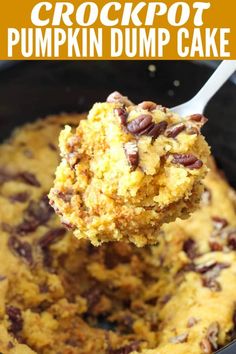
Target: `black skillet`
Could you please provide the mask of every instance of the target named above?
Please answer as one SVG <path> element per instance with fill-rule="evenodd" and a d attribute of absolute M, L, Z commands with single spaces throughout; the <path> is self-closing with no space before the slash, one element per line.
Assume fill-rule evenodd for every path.
<path fill-rule="evenodd" d="M 205 63 L 185 61 L 160 61 L 156 62 L 138 61 L 93 61 L 89 62 L 83 61 L 36 61 L 32 62 L 22 62 L 4 66 L 0 72 L 0 140 L 5 139 L 15 127 L 25 123 L 50 114 L 55 114 L 63 112 L 83 112 L 88 110 L 95 101 L 103 101 L 111 91 L 117 90 L 128 96 L 135 102 L 139 102 L 145 99 L 156 101 L 168 107 L 172 107 L 189 99 L 196 93 L 211 74 L 213 69 Z M 204 132 L 219 166 L 224 172 L 231 185 L 236 186 L 236 84 L 231 80 L 226 83 L 209 104 L 206 110 L 206 115 L 209 120 Z M 227 354 L 236 354 L 236 343 L 233 343 L 216 353 Z"/>

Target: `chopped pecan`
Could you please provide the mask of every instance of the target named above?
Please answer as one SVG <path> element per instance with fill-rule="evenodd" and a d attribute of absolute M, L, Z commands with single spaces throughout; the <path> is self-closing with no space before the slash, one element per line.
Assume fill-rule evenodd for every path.
<path fill-rule="evenodd" d="M 106 101 L 109 103 L 119 103 L 126 106 L 127 107 L 131 106 L 132 105 L 134 104 L 125 96 L 124 96 L 117 91 L 116 91 L 112 93 L 107 97 Z"/>
<path fill-rule="evenodd" d="M 221 243 L 217 240 L 211 240 L 210 239 L 209 244 L 211 251 L 215 252 L 220 251 L 224 250 L 223 249 L 223 244 Z"/>
<path fill-rule="evenodd" d="M 25 219 L 18 225 L 17 225 L 14 231 L 17 235 L 25 235 L 27 234 L 35 231 L 39 225 L 39 222 L 37 220 L 33 219 Z"/>
<path fill-rule="evenodd" d="M 190 116 L 189 116 L 188 120 L 189 118 L 189 120 L 197 123 L 201 126 L 203 126 L 208 120 L 204 115 L 200 114 L 194 114 Z"/>
<path fill-rule="evenodd" d="M 128 354 L 139 349 L 140 343 L 140 341 L 135 341 L 131 343 L 117 349 L 115 349 L 109 348 L 108 353 L 109 354 Z"/>
<path fill-rule="evenodd" d="M 171 294 L 167 294 L 163 296 L 159 299 L 159 303 L 163 305 L 167 304 L 170 300 L 172 297 L 172 295 Z"/>
<path fill-rule="evenodd" d="M 227 263 L 220 263 L 216 261 L 209 261 L 209 262 L 202 264 L 200 264 L 196 266 L 195 267 L 196 272 L 203 274 L 204 274 L 208 272 L 213 270 L 214 274 L 214 276 L 218 276 L 221 270 L 229 267 L 231 265 Z"/>
<path fill-rule="evenodd" d="M 203 353 L 206 354 L 211 354 L 212 352 L 211 344 L 207 338 L 203 338 L 203 339 L 200 343 L 200 347 Z"/>
<path fill-rule="evenodd" d="M 115 113 L 118 115 L 120 122 L 121 125 L 124 126 L 126 125 L 128 116 L 128 112 L 126 111 L 125 107 L 121 107 L 119 108 L 115 108 Z"/>
<path fill-rule="evenodd" d="M 79 136 L 78 137 L 75 133 L 74 135 L 70 136 L 67 141 L 66 144 L 66 149 L 67 153 L 71 153 L 77 151 L 78 151 L 79 147 L 80 147 L 81 143 Z"/>
<path fill-rule="evenodd" d="M 231 231 L 228 235 L 227 239 L 227 243 L 230 249 L 235 250 L 236 250 L 236 229 L 235 231 Z"/>
<path fill-rule="evenodd" d="M 214 292 L 218 292 L 222 290 L 221 284 L 216 280 L 212 278 L 207 277 L 203 277 L 202 281 L 202 285 L 207 288 L 208 288 Z"/>
<path fill-rule="evenodd" d="M 203 192 L 201 196 L 201 203 L 205 206 L 207 206 L 211 204 L 212 199 L 212 195 L 210 190 L 206 187 L 205 187 Z"/>
<path fill-rule="evenodd" d="M 30 217 L 36 220 L 41 224 L 45 224 L 50 218 L 53 213 L 53 210 L 49 204 L 49 201 L 47 196 L 43 196 L 39 201 L 31 201 L 26 211 L 26 212 L 28 215 Z"/>
<path fill-rule="evenodd" d="M 184 131 L 186 127 L 184 123 L 178 123 L 176 124 L 171 125 L 166 129 L 165 134 L 166 136 L 170 138 L 174 138 L 183 131 Z"/>
<path fill-rule="evenodd" d="M 228 221 L 226 219 L 216 216 L 214 217 L 212 217 L 213 224 L 214 228 L 218 230 L 222 230 L 224 228 L 228 225 Z"/>
<path fill-rule="evenodd" d="M 6 168 L 0 167 L 0 184 L 2 184 L 13 179 L 13 175 L 9 172 L 4 169 Z"/>
<path fill-rule="evenodd" d="M 88 310 L 86 311 L 91 312 L 95 305 L 97 305 L 101 298 L 101 296 L 102 294 L 100 289 L 95 285 L 87 290 L 87 291 L 82 294 L 82 296 L 86 298 L 87 302 L 87 306 Z"/>
<path fill-rule="evenodd" d="M 12 201 L 14 204 L 14 202 L 18 202 L 23 203 L 27 201 L 29 197 L 29 193 L 25 191 L 26 192 L 21 192 L 14 194 L 9 197 L 10 201 Z"/>
<path fill-rule="evenodd" d="M 49 292 L 49 288 L 47 284 L 45 283 L 43 283 L 39 285 L 39 289 L 40 293 L 45 293 Z"/>
<path fill-rule="evenodd" d="M 65 202 L 68 203 L 70 202 L 73 195 L 73 191 L 72 190 L 68 190 L 66 191 L 58 191 L 57 193 L 57 197 L 61 199 Z"/>
<path fill-rule="evenodd" d="M 214 261 L 201 266 L 202 267 L 198 266 L 196 267 L 196 271 L 201 272 L 199 273 L 203 274 L 202 281 L 203 286 L 208 288 L 212 290 L 213 291 L 221 291 L 221 286 L 219 282 L 216 279 L 219 275 L 222 269 L 228 268 L 231 265 L 227 263 L 222 263 L 214 262 Z"/>
<path fill-rule="evenodd" d="M 3 231 L 8 233 L 12 233 L 14 231 L 14 227 L 10 225 L 7 223 L 3 222 L 1 225 Z"/>
<path fill-rule="evenodd" d="M 173 155 L 172 163 L 176 164 L 180 164 L 190 169 L 199 169 L 201 168 L 203 164 L 201 160 L 198 159 L 198 158 L 191 154 L 173 154 L 172 157 Z"/>
<path fill-rule="evenodd" d="M 212 349 L 217 350 L 218 348 L 218 340 L 219 332 L 220 328 L 218 322 L 213 322 L 209 327 L 207 331 L 207 338 L 211 344 Z"/>
<path fill-rule="evenodd" d="M 78 164 L 81 158 L 81 156 L 77 151 L 73 151 L 73 152 L 68 153 L 65 157 L 67 161 L 71 168 L 74 168 L 76 164 Z"/>
<path fill-rule="evenodd" d="M 23 327 L 23 321 L 21 313 L 21 311 L 18 307 L 12 306 L 7 306 L 6 308 L 6 312 L 11 323 L 9 330 L 15 335 L 17 334 L 17 332 L 21 331 Z"/>
<path fill-rule="evenodd" d="M 193 239 L 190 238 L 186 240 L 183 245 L 183 249 L 186 254 L 187 254 L 190 259 L 194 259 L 197 256 L 196 243 Z"/>
<path fill-rule="evenodd" d="M 53 262 L 53 258 L 51 252 L 50 253 L 50 248 L 44 247 L 46 248 L 42 248 L 43 254 L 43 264 L 46 268 L 50 268 L 51 267 Z"/>
<path fill-rule="evenodd" d="M 235 329 L 236 327 L 236 310 L 235 308 L 233 315 L 233 322 Z"/>
<path fill-rule="evenodd" d="M 184 333 L 179 335 L 178 335 L 174 337 L 171 337 L 169 340 L 170 343 L 176 344 L 183 343 L 187 342 L 188 338 L 188 333 Z"/>
<path fill-rule="evenodd" d="M 139 107 L 144 110 L 152 111 L 156 109 L 157 108 L 157 104 L 151 101 L 144 101 L 140 103 L 139 102 L 138 107 Z"/>
<path fill-rule="evenodd" d="M 24 149 L 23 152 L 24 156 L 30 159 L 34 158 L 34 154 L 33 153 L 30 149 Z"/>
<path fill-rule="evenodd" d="M 41 247 L 43 248 L 47 247 L 61 239 L 61 237 L 65 235 L 66 231 L 64 228 L 58 227 L 59 228 L 52 229 L 47 232 L 40 238 L 38 242 Z"/>
<path fill-rule="evenodd" d="M 7 345 L 7 349 L 9 349 L 9 350 L 15 347 L 14 346 L 14 345 L 10 340 Z"/>
<path fill-rule="evenodd" d="M 47 196 L 43 196 L 39 201 L 30 201 L 29 205 L 28 206 L 24 211 L 24 218 L 22 222 L 16 226 L 15 231 L 16 234 L 24 235 L 31 232 L 35 231 L 39 225 L 46 224 L 50 218 L 53 212 L 53 210 L 49 204 L 49 201 Z"/>
<path fill-rule="evenodd" d="M 139 156 L 138 147 L 136 142 L 129 142 L 125 144 L 124 145 L 124 149 L 126 157 L 131 169 L 131 171 L 133 171 L 138 167 L 139 161 Z"/>
<path fill-rule="evenodd" d="M 17 237 L 13 236 L 12 235 L 9 239 L 8 244 L 11 251 L 15 254 L 19 256 L 25 260 L 29 265 L 32 265 L 33 263 L 32 249 L 30 244 L 28 242 L 24 242 L 20 241 Z"/>
<path fill-rule="evenodd" d="M 188 135 L 192 135 L 196 134 L 194 135 L 199 135 L 200 133 L 199 128 L 198 128 L 195 126 L 189 125 L 191 126 L 187 125 L 186 130 L 186 131 Z"/>
<path fill-rule="evenodd" d="M 119 265 L 119 264 L 126 263 L 130 262 L 132 255 L 132 253 L 130 252 L 126 252 L 122 254 L 118 252 L 116 247 L 112 247 L 114 246 L 112 244 L 110 247 L 106 249 L 104 256 L 104 263 L 108 269 L 113 269 Z"/>
<path fill-rule="evenodd" d="M 25 172 L 27 171 L 23 172 L 22 172 L 18 174 L 18 177 L 24 181 L 26 183 L 32 186 L 39 187 L 41 186 L 40 182 L 37 179 L 35 175 L 29 172 Z"/>
<path fill-rule="evenodd" d="M 120 326 L 122 330 L 122 334 L 123 333 L 131 332 L 132 330 L 132 326 L 134 321 L 131 315 L 129 314 L 124 315 L 122 318 L 120 318 L 118 322 L 119 322 L 119 326 Z"/>
<path fill-rule="evenodd" d="M 197 324 L 198 321 L 197 320 L 195 317 L 190 317 L 188 320 L 187 324 L 187 328 L 191 328 L 192 327 L 196 324 Z"/>
<path fill-rule="evenodd" d="M 49 142 L 48 145 L 49 148 L 53 151 L 57 151 L 57 148 L 53 143 Z"/>

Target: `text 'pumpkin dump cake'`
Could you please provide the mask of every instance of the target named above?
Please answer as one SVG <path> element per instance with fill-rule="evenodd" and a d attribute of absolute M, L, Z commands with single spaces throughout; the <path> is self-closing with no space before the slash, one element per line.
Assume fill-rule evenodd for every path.
<path fill-rule="evenodd" d="M 209 155 L 209 148 L 204 138 L 200 133 L 201 126 L 205 123 L 206 118 L 198 114 L 183 118 L 163 107 L 152 102 L 145 102 L 135 105 L 125 97 L 116 92 L 109 96 L 106 103 L 96 103 L 90 111 L 86 120 L 82 120 L 74 133 L 69 125 L 60 134 L 60 148 L 62 160 L 56 172 L 56 178 L 49 196 L 53 207 L 60 216 L 63 223 L 74 229 L 74 233 L 79 239 L 86 238 L 90 240 L 92 244 L 98 245 L 106 241 L 128 240 L 139 246 L 157 242 L 160 226 L 179 217 L 185 219 L 198 205 L 203 188 L 202 181 L 207 171 L 206 163 Z"/>

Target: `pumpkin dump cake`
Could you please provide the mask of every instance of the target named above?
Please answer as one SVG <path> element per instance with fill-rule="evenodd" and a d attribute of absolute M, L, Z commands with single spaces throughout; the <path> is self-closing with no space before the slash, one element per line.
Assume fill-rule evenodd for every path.
<path fill-rule="evenodd" d="M 206 163 L 209 155 L 209 148 L 200 132 L 200 128 L 206 121 L 205 117 L 199 114 L 184 118 L 172 113 L 167 109 L 152 102 L 143 102 L 136 106 L 125 97 L 116 92 L 109 96 L 106 103 L 96 103 L 90 111 L 86 120 L 82 120 L 74 132 L 68 124 L 60 135 L 60 149 L 62 160 L 56 172 L 56 178 L 49 196 L 53 207 L 60 216 L 63 223 L 74 229 L 74 234 L 80 239 L 89 239 L 94 246 L 107 241 L 130 241 L 139 246 L 157 242 L 160 226 L 164 223 L 172 221 L 178 217 L 185 218 L 198 206 L 203 187 L 202 181 L 207 171 Z"/>
<path fill-rule="evenodd" d="M 204 182 L 204 190 L 201 197 L 201 208 L 194 212 L 188 220 L 181 220 L 162 226 L 158 245 L 137 248 L 131 243 L 120 242 L 106 243 L 96 248 L 86 239 L 78 240 L 62 226 L 60 220 L 49 205 L 46 197 L 53 182 L 54 171 L 59 161 L 59 153 L 56 148 L 59 133 L 64 125 L 77 126 L 82 116 L 71 116 L 51 117 L 17 129 L 9 140 L 0 146 L 0 299 L 0 352 L 6 354 L 128 354 L 132 353 L 151 354 L 197 354 L 212 353 L 230 341 L 235 336 L 236 318 L 235 305 L 236 283 L 236 226 L 234 193 L 213 167 Z M 188 137 L 183 133 L 176 138 L 183 140 Z M 128 167 L 122 159 L 122 167 L 128 172 Z M 203 139 L 192 135 L 191 139 Z M 86 175 L 80 182 L 86 183 Z M 201 157 L 196 148 L 196 157 Z M 68 135 L 68 127 L 63 136 Z M 190 180 L 192 171 L 200 173 L 190 169 Z M 199 146 L 196 141 L 193 146 Z"/>

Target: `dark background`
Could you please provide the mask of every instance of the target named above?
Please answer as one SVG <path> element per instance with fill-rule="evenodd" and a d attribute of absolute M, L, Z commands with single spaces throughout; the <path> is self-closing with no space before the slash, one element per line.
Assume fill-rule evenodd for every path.
<path fill-rule="evenodd" d="M 213 71 L 212 63 L 184 61 L 44 61 L 26 61 L 24 62 L 7 62 L 0 72 L 0 140 L 8 137 L 13 128 L 27 122 L 46 115 L 64 112 L 83 112 L 88 110 L 94 102 L 104 100 L 111 91 L 117 90 L 129 96 L 135 103 L 146 99 L 153 100 L 166 106 L 171 107 L 190 99 L 201 87 Z M 232 185 L 236 186 L 236 86 L 232 80 L 226 83 L 209 104 L 206 110 L 206 115 L 209 119 L 208 123 L 204 129 L 205 134 L 219 165 L 225 172 Z"/>

